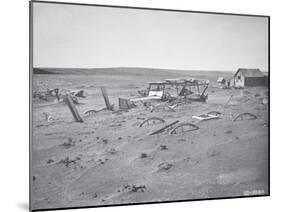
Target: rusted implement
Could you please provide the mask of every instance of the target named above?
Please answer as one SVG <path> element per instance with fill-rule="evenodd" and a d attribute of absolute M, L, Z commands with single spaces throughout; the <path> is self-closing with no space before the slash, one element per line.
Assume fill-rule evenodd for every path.
<path fill-rule="evenodd" d="M 108 110 L 113 110 L 113 105 L 110 104 L 109 99 L 107 93 L 107 91 L 105 87 L 101 87 L 101 91 L 104 98 L 105 103 Z"/>
<path fill-rule="evenodd" d="M 178 120 L 176 121 L 175 121 L 167 125 L 166 126 L 159 129 L 149 134 L 149 135 L 153 135 L 163 132 L 167 129 L 176 124 L 180 121 Z"/>
<path fill-rule="evenodd" d="M 120 98 L 118 99 L 119 105 L 119 109 L 122 110 L 128 110 L 132 108 L 135 108 L 136 106 L 135 104 L 127 99 Z"/>
<path fill-rule="evenodd" d="M 191 123 L 183 123 L 179 125 L 172 129 L 169 134 L 178 134 L 180 132 L 182 133 L 196 130 L 200 129 L 199 128 L 199 127 Z"/>
<path fill-rule="evenodd" d="M 153 124 L 161 122 L 159 123 L 165 123 L 165 120 L 162 119 L 157 117 L 152 117 L 150 118 L 149 118 L 142 122 L 139 126 L 140 127 L 144 126 L 145 124 L 150 125 L 150 123 L 154 123 Z"/>
<path fill-rule="evenodd" d="M 95 109 L 88 110 L 84 112 L 84 115 L 89 115 L 100 112 L 100 111 L 107 110 L 107 108 L 105 107 L 103 108 L 102 108 L 98 110 L 93 110 Z"/>
<path fill-rule="evenodd" d="M 251 113 L 242 113 L 240 114 L 233 119 L 233 121 L 246 120 L 254 120 L 258 118 L 257 116 Z"/>
<path fill-rule="evenodd" d="M 209 84 L 206 84 L 202 93 L 200 93 L 199 85 L 201 84 L 196 84 L 198 90 L 198 94 L 190 97 L 188 98 L 191 102 L 192 101 L 207 102 L 206 101 L 208 98 L 208 94 L 205 94 L 205 93 L 208 88 Z"/>
<path fill-rule="evenodd" d="M 71 96 L 68 95 L 65 97 L 65 101 L 69 108 L 76 122 L 81 122 L 82 124 L 83 120 L 80 116 L 79 113 L 74 104 Z"/>

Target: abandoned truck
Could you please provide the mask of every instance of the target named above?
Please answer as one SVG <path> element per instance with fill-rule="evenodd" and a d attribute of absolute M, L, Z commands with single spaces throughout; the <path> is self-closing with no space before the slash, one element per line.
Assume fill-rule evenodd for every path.
<path fill-rule="evenodd" d="M 152 82 L 148 84 L 148 88 L 146 90 L 138 91 L 141 97 L 130 99 L 131 102 L 145 101 L 154 100 L 160 100 L 167 101 L 176 99 L 181 97 L 187 99 L 191 101 L 199 101 L 204 102 L 208 99 L 208 94 L 205 94 L 207 89 L 209 85 L 209 80 L 199 79 L 195 79 L 191 78 L 189 79 L 167 79 L 162 82 Z"/>

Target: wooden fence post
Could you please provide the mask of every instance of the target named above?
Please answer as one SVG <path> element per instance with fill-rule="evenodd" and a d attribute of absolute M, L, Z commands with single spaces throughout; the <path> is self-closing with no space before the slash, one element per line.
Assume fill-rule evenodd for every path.
<path fill-rule="evenodd" d="M 76 122 L 81 122 L 82 124 L 83 120 L 80 116 L 78 111 L 75 106 L 71 97 L 72 96 L 67 95 L 65 99 L 65 101 L 69 108 Z"/>
<path fill-rule="evenodd" d="M 105 87 L 101 87 L 101 91 L 104 98 L 105 103 L 108 110 L 113 110 L 113 108 L 109 101 L 108 94 L 107 96 L 107 91 Z"/>

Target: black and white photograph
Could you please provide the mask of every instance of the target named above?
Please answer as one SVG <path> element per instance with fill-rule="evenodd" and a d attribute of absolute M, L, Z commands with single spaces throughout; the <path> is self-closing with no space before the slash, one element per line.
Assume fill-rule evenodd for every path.
<path fill-rule="evenodd" d="M 269 196 L 269 16 L 219 13 L 98 5 L 91 5 L 30 1 L 30 175 L 30 210 L 42 210 L 125 205 L 245 197 Z"/>

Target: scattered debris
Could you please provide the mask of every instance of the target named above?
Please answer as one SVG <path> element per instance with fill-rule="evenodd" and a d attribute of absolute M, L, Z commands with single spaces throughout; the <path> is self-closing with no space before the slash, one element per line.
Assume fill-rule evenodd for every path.
<path fill-rule="evenodd" d="M 95 133 L 95 131 L 88 131 L 84 132 L 76 133 L 79 135 L 90 135 Z M 82 141 L 81 139 L 80 143 Z"/>
<path fill-rule="evenodd" d="M 52 101 L 56 100 L 56 102 L 60 102 L 64 101 L 66 96 L 71 96 L 72 99 L 74 104 L 79 104 L 78 99 L 77 97 L 81 98 L 79 97 L 85 98 L 84 92 L 83 90 L 75 91 L 71 91 L 64 89 L 55 88 L 53 89 L 49 89 L 48 87 L 40 90 L 35 91 L 33 94 L 33 98 L 37 98 L 41 100 L 48 101 Z"/>
<path fill-rule="evenodd" d="M 144 192 L 146 190 L 146 186 L 144 185 L 128 185 L 124 186 L 121 190 L 123 191 L 130 192 Z M 120 192 L 120 190 L 117 191 Z"/>
<path fill-rule="evenodd" d="M 164 162 L 162 163 L 161 163 L 158 165 L 159 171 L 164 170 L 169 170 L 173 165 L 169 163 L 165 162 Z"/>
<path fill-rule="evenodd" d="M 96 163 L 100 165 L 102 165 L 106 162 L 101 159 L 98 159 Z"/>
<path fill-rule="evenodd" d="M 214 151 L 208 151 L 207 154 L 208 159 L 209 158 L 217 156 L 221 153 L 220 152 L 216 150 L 212 150 Z M 198 160 L 197 163 L 199 162 Z"/>
<path fill-rule="evenodd" d="M 106 144 L 108 143 L 108 139 L 102 139 L 102 141 L 105 145 Z"/>
<path fill-rule="evenodd" d="M 75 146 L 75 142 L 71 139 L 73 138 L 68 138 L 68 141 L 63 143 L 63 144 L 60 145 L 64 147 L 66 148 L 69 148 Z"/>
<path fill-rule="evenodd" d="M 192 118 L 202 121 L 204 121 L 214 119 L 219 119 L 220 117 L 216 115 L 213 115 L 209 113 L 207 114 L 203 114 L 196 116 L 192 116 Z"/>
<path fill-rule="evenodd" d="M 49 164 L 53 163 L 55 161 L 52 159 L 50 159 L 46 162 Z"/>
<path fill-rule="evenodd" d="M 140 158 L 147 158 L 148 157 L 147 153 L 141 153 Z"/>
<path fill-rule="evenodd" d="M 168 147 L 165 145 L 160 145 L 160 150 L 168 150 Z"/>
<path fill-rule="evenodd" d="M 254 120 L 258 118 L 257 116 L 251 113 L 242 113 L 238 115 L 237 114 L 236 118 L 233 119 L 233 121 L 246 120 Z"/>
<path fill-rule="evenodd" d="M 181 124 L 180 124 L 172 129 L 169 134 L 175 134 L 187 132 L 197 130 L 200 128 L 194 124 L 190 123 L 183 123 Z"/>
<path fill-rule="evenodd" d="M 163 132 L 169 128 L 171 128 L 171 127 L 179 122 L 179 120 L 175 121 L 157 130 L 149 134 L 149 135 L 153 135 Z"/>
<path fill-rule="evenodd" d="M 71 93 L 71 94 L 77 97 L 85 98 L 86 96 L 84 94 L 84 90 L 78 90 L 80 91 L 72 92 Z"/>
<path fill-rule="evenodd" d="M 74 159 L 69 159 L 68 155 L 65 159 L 61 159 L 58 163 L 57 161 L 57 164 L 63 164 L 68 168 L 70 164 L 76 164 L 76 160 Z"/>
<path fill-rule="evenodd" d="M 60 100 L 61 96 L 61 94 L 59 94 L 59 90 L 58 88 L 52 89 L 50 89 L 47 87 L 44 88 L 33 92 L 33 98 L 36 98 L 47 101 L 58 99 L 56 100 Z"/>
<path fill-rule="evenodd" d="M 142 122 L 139 126 L 140 127 L 145 126 L 143 125 L 148 125 L 157 123 L 161 122 L 159 123 L 166 123 L 164 122 L 166 121 L 161 118 L 156 117 L 153 117 L 149 118 Z"/>
<path fill-rule="evenodd" d="M 163 110 L 167 109 L 169 111 L 175 112 L 175 108 L 179 105 L 178 104 L 172 105 L 171 106 L 167 104 L 163 104 L 154 106 L 152 104 L 152 108 L 151 106 L 150 111 L 152 112 L 156 110 L 162 109 Z"/>
<path fill-rule="evenodd" d="M 112 154 L 112 155 L 117 153 L 117 150 L 113 148 L 112 148 L 106 152 L 110 153 L 108 154 Z"/>

